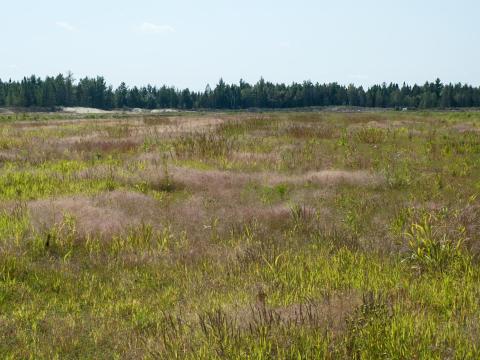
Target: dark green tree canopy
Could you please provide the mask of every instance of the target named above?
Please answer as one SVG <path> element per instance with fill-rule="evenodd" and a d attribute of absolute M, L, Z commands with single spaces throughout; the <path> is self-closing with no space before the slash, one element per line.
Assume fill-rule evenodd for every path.
<path fill-rule="evenodd" d="M 227 84 L 222 78 L 213 89 L 209 86 L 202 92 L 163 86 L 159 88 L 152 86 L 130 88 L 123 82 L 115 89 L 107 85 L 103 77 L 90 78 L 86 77 L 76 81 L 71 73 L 42 79 L 34 75 L 24 78 L 20 81 L 0 81 L 0 106 L 17 107 L 34 107 L 53 108 L 59 106 L 83 106 L 103 109 L 130 108 L 222 109 L 273 108 L 290 108 L 320 106 L 345 106 L 399 108 L 405 107 L 414 108 L 456 108 L 480 106 L 480 88 L 464 84 L 443 84 L 438 78 L 434 82 L 411 86 L 404 83 L 401 86 L 395 83 L 374 85 L 367 89 L 352 84 L 345 86 L 335 83 L 323 84 L 306 81 L 302 83 L 282 84 L 274 84 L 262 78 L 255 84 L 250 84 L 242 80 L 237 84 Z"/>

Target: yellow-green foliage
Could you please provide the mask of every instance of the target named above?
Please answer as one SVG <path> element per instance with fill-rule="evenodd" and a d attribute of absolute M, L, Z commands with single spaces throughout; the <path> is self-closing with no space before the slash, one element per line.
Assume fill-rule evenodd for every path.
<path fill-rule="evenodd" d="M 22 114 L 0 115 L 0 358 L 17 359 L 176 359 L 480 359 L 480 269 L 478 265 L 480 204 L 480 137 L 478 112 L 452 113 L 383 112 L 379 113 L 274 112 L 266 114 L 184 114 L 173 117 L 151 115 L 131 118 L 123 114 L 94 115 Z"/>

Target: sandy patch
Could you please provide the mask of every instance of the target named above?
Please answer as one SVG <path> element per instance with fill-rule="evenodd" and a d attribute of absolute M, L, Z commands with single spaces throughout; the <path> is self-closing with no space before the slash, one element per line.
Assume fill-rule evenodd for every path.
<path fill-rule="evenodd" d="M 82 114 L 98 114 L 111 113 L 108 111 L 94 108 L 82 107 L 64 107 L 60 110 L 67 113 Z"/>

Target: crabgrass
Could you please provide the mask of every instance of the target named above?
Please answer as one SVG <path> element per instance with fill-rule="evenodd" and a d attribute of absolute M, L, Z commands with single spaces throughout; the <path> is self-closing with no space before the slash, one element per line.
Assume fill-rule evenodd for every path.
<path fill-rule="evenodd" d="M 214 114 L 221 122 L 208 123 L 213 114 L 135 117 L 111 114 L 96 117 L 91 124 L 72 115 L 45 114 L 1 115 L 0 128 L 0 353 L 2 358 L 44 358 L 321 359 L 409 359 L 480 358 L 480 269 L 478 265 L 480 218 L 480 113 L 474 112 L 289 113 L 247 114 Z M 37 224 L 46 208 L 31 206 L 38 201 L 52 200 L 61 214 L 52 221 Z M 325 171 L 328 177 L 313 182 L 310 174 Z M 100 223 L 105 232 L 93 231 Z"/>

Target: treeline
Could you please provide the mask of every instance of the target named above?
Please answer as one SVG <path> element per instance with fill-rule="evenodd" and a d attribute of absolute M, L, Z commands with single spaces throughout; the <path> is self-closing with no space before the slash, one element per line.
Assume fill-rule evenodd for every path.
<path fill-rule="evenodd" d="M 65 76 L 61 74 L 55 77 L 40 78 L 35 76 L 27 77 L 20 81 L 0 81 L 0 106 L 13 107 L 33 107 L 52 108 L 60 106 L 70 106 L 93 107 L 103 109 L 126 108 L 218 109 L 275 108 L 288 108 L 318 106 L 348 106 L 394 108 L 406 107 L 411 108 L 443 108 L 480 107 L 480 88 L 464 84 L 444 84 L 438 79 L 434 82 L 428 82 L 423 85 L 391 84 L 374 85 L 366 89 L 352 85 L 344 86 L 336 83 L 322 84 L 306 81 L 302 83 L 282 84 L 275 84 L 262 79 L 253 85 L 241 80 L 238 84 L 226 84 L 222 79 L 212 90 L 208 85 L 205 91 L 199 92 L 164 86 L 128 87 L 123 83 L 116 89 L 108 85 L 103 77 L 85 78 L 75 81 L 71 73 Z"/>

